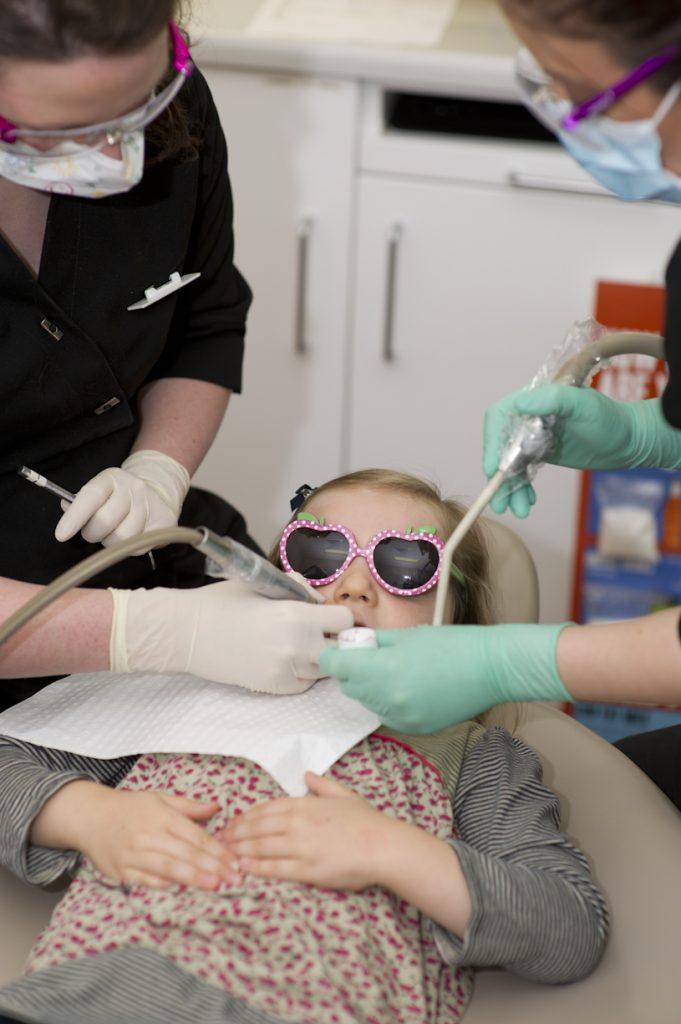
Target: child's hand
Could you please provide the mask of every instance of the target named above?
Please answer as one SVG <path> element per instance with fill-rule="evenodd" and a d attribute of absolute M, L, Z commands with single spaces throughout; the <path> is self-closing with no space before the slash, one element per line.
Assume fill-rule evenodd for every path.
<path fill-rule="evenodd" d="M 216 813 L 219 805 L 153 792 L 133 792 L 104 790 L 97 786 L 98 793 L 88 793 L 87 804 L 82 813 L 83 828 L 80 834 L 78 846 L 105 876 L 121 884 L 141 884 L 163 889 L 176 884 L 214 890 L 222 883 L 235 881 L 235 872 L 229 868 L 234 860 L 219 841 L 210 836 L 198 822 L 205 822 Z"/>
<path fill-rule="evenodd" d="M 239 870 L 253 875 L 307 883 L 322 887 L 358 891 L 381 882 L 384 861 L 390 852 L 391 833 L 397 824 L 394 820 L 375 810 L 370 804 L 336 781 L 307 772 L 306 781 L 312 795 L 299 798 L 283 798 L 262 804 L 233 819 L 219 836 L 238 860 Z"/>

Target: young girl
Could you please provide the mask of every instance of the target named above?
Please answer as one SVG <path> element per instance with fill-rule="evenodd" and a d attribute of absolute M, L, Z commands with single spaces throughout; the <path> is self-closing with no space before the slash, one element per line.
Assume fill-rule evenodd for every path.
<path fill-rule="evenodd" d="M 308 774 L 310 796 L 288 799 L 260 767 L 243 759 L 179 754 L 96 761 L 5 739 L 0 742 L 0 853 L 2 861 L 28 882 L 46 884 L 75 869 L 74 879 L 32 952 L 24 976 L 0 991 L 0 1015 L 48 1024 L 224 1022 L 333 1024 L 458 1021 L 471 997 L 473 967 L 499 966 L 540 982 L 567 982 L 586 976 L 600 960 L 607 934 L 607 910 L 582 855 L 559 830 L 559 800 L 543 784 L 537 755 L 502 729 L 467 722 L 430 737 L 411 737 L 380 729 L 343 756 L 323 778 Z M 431 621 L 442 544 L 463 514 L 426 484 L 402 474 L 373 470 L 342 477 L 312 492 L 284 532 L 278 550 L 283 567 L 302 573 L 328 602 L 348 605 L 358 625 L 399 628 Z M 453 622 L 487 621 L 486 551 L 480 531 L 471 533 L 459 551 L 451 582 L 450 609 Z"/>

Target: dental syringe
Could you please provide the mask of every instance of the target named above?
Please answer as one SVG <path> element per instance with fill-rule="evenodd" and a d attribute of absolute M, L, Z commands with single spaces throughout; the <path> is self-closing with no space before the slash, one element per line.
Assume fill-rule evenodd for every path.
<path fill-rule="evenodd" d="M 22 465 L 17 471 L 19 475 L 31 483 L 37 486 L 45 489 L 58 496 L 63 500 L 72 503 L 75 499 L 75 494 L 69 491 L 45 477 L 45 476 L 30 468 Z"/>
<path fill-rule="evenodd" d="M 38 487 L 43 488 L 59 497 L 64 501 L 70 504 L 75 501 L 76 495 L 57 484 L 31 468 L 22 465 L 17 469 L 18 474 L 31 483 Z M 156 568 L 156 564 L 153 551 L 148 551 L 147 555 L 153 572 Z"/>
<path fill-rule="evenodd" d="M 458 547 L 505 481 L 524 474 L 531 466 L 538 466 L 545 462 L 554 445 L 556 430 L 559 424 L 556 416 L 518 416 L 519 422 L 513 430 L 500 456 L 498 471 L 489 481 L 447 542 L 443 551 L 441 571 L 437 589 L 435 610 L 433 620 L 433 625 L 443 625 L 453 556 Z M 649 356 L 664 361 L 664 339 L 658 335 L 641 332 L 615 332 L 605 334 L 563 365 L 553 377 L 553 383 L 569 386 L 582 387 L 588 382 L 594 369 L 605 361 L 620 355 L 633 354 Z"/>

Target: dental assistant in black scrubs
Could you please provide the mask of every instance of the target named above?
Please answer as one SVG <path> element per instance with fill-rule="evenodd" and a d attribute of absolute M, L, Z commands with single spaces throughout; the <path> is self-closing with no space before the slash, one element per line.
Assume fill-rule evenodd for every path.
<path fill-rule="evenodd" d="M 188 486 L 219 428 L 231 393 L 240 391 L 245 325 L 252 294 L 233 262 L 232 204 L 225 140 L 210 92 L 173 20 L 180 14 L 175 0 L 38 0 L 4 0 L 0 14 L 0 621 L 5 619 L 40 587 L 105 544 L 176 523 L 207 526 L 250 543 L 242 518 L 223 501 Z M 307 688 L 315 677 L 325 634 L 352 624 L 348 614 L 311 605 L 267 602 L 227 581 L 204 587 L 203 560 L 195 551 L 176 547 L 155 551 L 156 570 L 147 556 L 129 558 L 82 588 L 64 596 L 0 648 L 0 708 L 28 696 L 50 677 L 87 670 L 191 671 L 219 681 L 288 692 Z M 77 495 L 70 507 L 16 475 L 19 466 L 27 465 Z M 259 643 L 246 645 L 250 628 Z"/>
<path fill-rule="evenodd" d="M 377 711 L 388 725 L 409 732 L 431 732 L 479 713 L 500 702 L 536 700 L 583 700 L 681 705 L 681 616 L 678 607 L 645 618 L 603 625 L 511 625 L 484 627 L 422 627 L 378 637 L 378 651 L 325 651 L 321 668 L 342 680 L 344 692 Z M 516 64 L 517 80 L 526 103 L 588 172 L 620 198 L 677 204 L 681 231 L 681 9 L 677 0 L 499 0 L 521 44 Z M 489 477 L 496 473 L 504 426 L 510 413 L 560 416 L 559 438 L 549 462 L 573 469 L 623 469 L 644 466 L 681 470 L 681 246 L 670 259 L 667 275 L 666 355 L 671 377 L 661 402 L 616 403 L 592 390 L 555 386 L 510 394 L 489 408 L 485 423 L 484 469 Z M 681 726 L 625 740 L 619 744 L 681 808 Z M 501 490 L 491 507 L 526 517 L 536 498 L 529 484 L 511 493 Z"/>

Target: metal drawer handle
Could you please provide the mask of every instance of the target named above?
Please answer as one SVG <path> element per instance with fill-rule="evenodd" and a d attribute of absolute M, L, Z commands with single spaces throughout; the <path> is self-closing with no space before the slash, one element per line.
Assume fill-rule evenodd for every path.
<path fill-rule="evenodd" d="M 313 218 L 306 217 L 300 221 L 297 234 L 297 265 L 294 349 L 295 353 L 300 356 L 305 356 L 309 350 L 307 334 L 307 298 L 310 242 L 313 226 Z"/>
<path fill-rule="evenodd" d="M 394 341 L 394 331 L 396 296 L 399 248 L 403 232 L 402 224 L 397 223 L 392 225 L 388 234 L 388 253 L 385 319 L 383 345 L 383 358 L 386 363 L 390 363 L 395 360 Z"/>
<path fill-rule="evenodd" d="M 572 194 L 583 194 L 616 198 L 609 192 L 596 183 L 582 182 L 574 179 L 529 174 L 512 170 L 507 177 L 507 183 L 513 187 L 541 191 L 551 191 Z"/>

